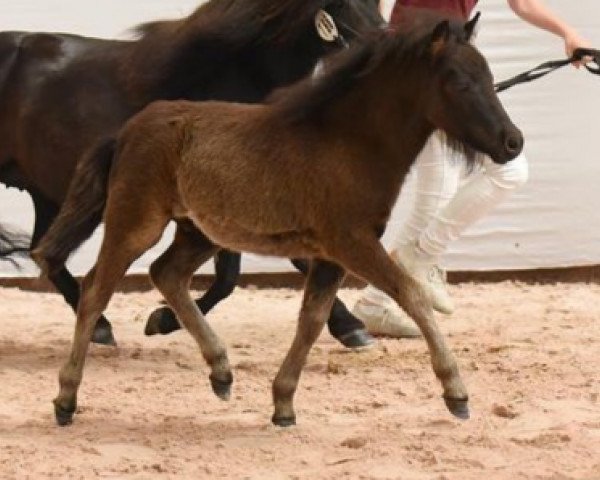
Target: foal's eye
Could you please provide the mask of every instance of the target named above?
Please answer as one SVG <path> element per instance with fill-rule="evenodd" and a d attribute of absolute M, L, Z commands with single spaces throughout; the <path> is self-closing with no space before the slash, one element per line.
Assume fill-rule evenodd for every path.
<path fill-rule="evenodd" d="M 457 82 L 454 86 L 455 90 L 456 90 L 460 92 L 465 92 L 469 90 L 471 86 L 470 85 L 469 83 L 465 82 Z"/>
<path fill-rule="evenodd" d="M 459 92 L 463 92 L 467 91 L 471 88 L 471 84 L 468 80 L 466 76 L 462 73 L 453 69 L 448 71 L 445 77 L 445 85 L 447 89 L 452 91 Z"/>

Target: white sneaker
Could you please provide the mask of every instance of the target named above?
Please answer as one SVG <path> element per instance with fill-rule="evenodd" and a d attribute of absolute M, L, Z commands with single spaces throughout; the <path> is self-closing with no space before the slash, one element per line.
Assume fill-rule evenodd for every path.
<path fill-rule="evenodd" d="M 417 254 L 417 248 L 416 244 L 406 244 L 391 252 L 391 256 L 397 263 L 402 264 L 410 275 L 424 287 L 429 294 L 433 304 L 433 308 L 441 313 L 450 314 L 454 311 L 454 304 L 446 288 L 447 284 L 445 271 L 432 262 L 427 261 L 426 257 L 422 258 Z"/>
<path fill-rule="evenodd" d="M 353 315 L 363 322 L 367 331 L 374 336 L 383 336 L 395 338 L 415 338 L 421 336 L 421 332 L 414 322 L 407 315 L 402 315 L 400 311 L 395 311 L 385 306 L 367 303 L 359 300 L 355 305 L 352 311 Z"/>

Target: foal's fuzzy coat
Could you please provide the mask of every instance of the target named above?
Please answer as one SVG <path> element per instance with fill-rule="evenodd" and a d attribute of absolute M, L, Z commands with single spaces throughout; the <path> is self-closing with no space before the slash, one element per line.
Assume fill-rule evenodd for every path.
<path fill-rule="evenodd" d="M 350 271 L 387 293 L 416 320 L 429 346 L 434 370 L 442 383 L 448 408 L 460 418 L 468 415 L 467 394 L 454 359 L 435 324 L 430 301 L 415 281 L 390 259 L 379 241 L 407 170 L 435 126 L 481 150 L 503 163 L 520 153 L 521 137 L 498 102 L 485 61 L 467 41 L 472 26 L 441 24 L 407 34 L 385 35 L 347 53 L 333 69 L 318 80 L 309 80 L 281 94 L 266 107 L 219 103 L 161 102 L 153 104 L 130 120 L 120 135 L 105 214 L 105 236 L 96 266 L 84 280 L 73 350 L 60 375 L 60 392 L 54 404 L 59 424 L 71 422 L 86 351 L 93 326 L 131 262 L 153 245 L 171 219 L 190 218 L 199 230 L 179 230 L 174 243 L 151 267 L 152 280 L 197 342 L 210 367 L 212 387 L 221 398 L 228 398 L 232 378 L 226 351 L 190 297 L 187 289 L 193 272 L 220 247 L 263 254 L 312 258 L 296 338 L 273 384 L 276 425 L 288 425 L 295 422 L 292 400 L 307 354 L 320 332 L 346 270 Z"/>

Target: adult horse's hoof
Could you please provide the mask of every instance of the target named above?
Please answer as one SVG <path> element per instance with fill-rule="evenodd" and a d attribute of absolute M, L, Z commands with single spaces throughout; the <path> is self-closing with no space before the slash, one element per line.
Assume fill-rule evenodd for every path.
<path fill-rule="evenodd" d="M 230 400 L 231 394 L 231 386 L 233 382 L 233 378 L 230 373 L 230 377 L 225 381 L 218 379 L 214 378 L 212 375 L 209 377 L 213 391 L 221 400 L 226 401 Z"/>
<path fill-rule="evenodd" d="M 54 400 L 54 408 L 56 421 L 59 426 L 66 426 L 71 424 L 73 420 L 73 416 L 75 411 L 75 407 L 66 409 L 59 404 L 57 400 Z"/>
<path fill-rule="evenodd" d="M 449 411 L 456 417 L 463 420 L 466 420 L 470 418 L 470 414 L 468 404 L 468 398 L 464 399 L 456 399 L 444 397 L 444 401 Z"/>
<path fill-rule="evenodd" d="M 374 346 L 376 342 L 375 338 L 368 333 L 365 329 L 355 329 L 355 330 L 339 336 L 335 338 L 343 345 L 347 348 L 352 349 L 362 349 Z"/>
<path fill-rule="evenodd" d="M 295 416 L 287 417 L 278 417 L 274 414 L 272 417 L 272 423 L 277 426 L 285 428 L 288 427 L 296 425 L 296 418 Z"/>
<path fill-rule="evenodd" d="M 112 328 L 109 322 L 103 323 L 98 322 L 95 327 L 92 337 L 92 342 L 98 344 L 109 346 L 116 346 L 117 344 L 112 332 Z"/>
<path fill-rule="evenodd" d="M 173 311 L 167 307 L 161 307 L 152 312 L 147 322 L 144 333 L 148 336 L 159 334 L 164 335 L 168 334 L 180 329 L 181 327 Z"/>

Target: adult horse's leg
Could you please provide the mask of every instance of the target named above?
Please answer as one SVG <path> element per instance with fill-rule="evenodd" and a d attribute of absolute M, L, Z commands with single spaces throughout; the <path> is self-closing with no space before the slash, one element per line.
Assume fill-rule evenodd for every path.
<path fill-rule="evenodd" d="M 152 265 L 150 270 L 152 281 L 176 313 L 180 321 L 196 341 L 205 360 L 211 368 L 210 381 L 213 390 L 218 397 L 224 400 L 229 399 L 231 386 L 233 379 L 225 347 L 208 323 L 200 310 L 189 294 L 189 287 L 193 275 L 199 266 L 213 256 L 219 247 L 214 246 L 199 230 L 193 228 L 178 228 L 173 243 Z"/>
<path fill-rule="evenodd" d="M 33 236 L 31 242 L 31 250 L 34 250 L 58 213 L 58 207 L 37 192 L 29 192 L 33 202 L 35 214 L 35 220 Z M 67 303 L 76 311 L 80 295 L 80 289 L 79 284 L 66 268 L 63 267 L 48 274 L 48 278 L 62 295 Z M 95 343 L 107 345 L 116 345 L 112 330 L 112 326 L 102 314 L 97 322 L 93 333 L 92 340 Z"/>
<path fill-rule="evenodd" d="M 345 273 L 343 269 L 337 265 L 323 260 L 316 259 L 310 264 L 297 330 L 291 347 L 273 383 L 272 387 L 274 406 L 273 423 L 280 426 L 289 426 L 295 424 L 295 415 L 293 407 L 293 397 L 297 387 L 301 371 L 306 361 L 309 351 L 321 332 L 331 310 L 338 289 L 344 277 Z"/>
<path fill-rule="evenodd" d="M 203 314 L 207 314 L 216 304 L 230 295 L 237 284 L 240 272 L 240 254 L 226 250 L 220 250 L 215 257 L 215 280 L 209 289 L 200 299 L 196 300 L 196 304 Z M 336 298 L 328 322 L 329 331 L 340 343 L 349 348 L 365 347 L 374 343 L 374 339 L 369 335 L 361 321 L 352 315 L 341 301 Z M 173 311 L 168 307 L 163 307 L 156 310 L 150 315 L 145 330 L 146 335 L 167 334 L 182 328 Z M 308 272 L 309 263 L 305 260 L 295 259 L 291 261 L 297 269 L 306 276 Z"/>
<path fill-rule="evenodd" d="M 365 326 L 362 322 L 349 312 L 345 305 L 336 297 L 329 317 L 327 323 L 330 334 L 346 347 L 351 348 L 356 348 L 365 347 L 371 345 L 375 342 L 374 338 L 366 331 Z M 309 270 L 309 261 L 302 259 L 292 259 L 291 262 L 297 269 L 305 275 L 307 275 Z"/>
<path fill-rule="evenodd" d="M 400 307 L 414 319 L 421 331 L 428 345 L 434 372 L 442 384 L 444 391 L 444 398 L 447 408 L 457 417 L 465 419 L 469 417 L 468 402 L 468 394 L 460 376 L 456 360 L 447 346 L 443 337 L 435 321 L 432 303 L 426 293 L 412 277 L 406 273 L 405 269 L 394 262 L 376 239 L 370 240 L 366 237 L 361 241 L 349 242 L 332 255 L 346 268 L 362 278 L 394 299 Z"/>
<path fill-rule="evenodd" d="M 168 220 L 159 213 L 147 211 L 145 215 L 136 214 L 128 216 L 123 207 L 123 215 L 114 212 L 106 218 L 115 220 L 106 224 L 104 240 L 95 267 L 87 274 L 82 283 L 82 293 L 77 312 L 77 319 L 71 352 L 67 361 L 61 369 L 59 375 L 60 391 L 54 402 L 56 420 L 59 425 L 69 424 L 76 409 L 77 392 L 82 379 L 86 353 L 93 334 L 96 321 L 106 307 L 118 283 L 122 279 L 132 262 L 159 240 Z"/>
<path fill-rule="evenodd" d="M 202 313 L 206 314 L 218 303 L 229 296 L 236 287 L 240 272 L 240 265 L 241 253 L 233 252 L 226 250 L 220 250 L 215 256 L 215 280 L 202 297 L 196 300 L 196 304 Z M 177 320 L 176 316 L 171 308 L 167 307 L 161 307 L 152 312 L 147 322 L 145 329 L 145 335 L 164 334 L 168 334 L 181 328 L 180 324 Z M 190 228 L 195 229 L 194 225 L 190 225 L 183 228 Z M 178 226 L 178 229 L 183 227 Z"/>

